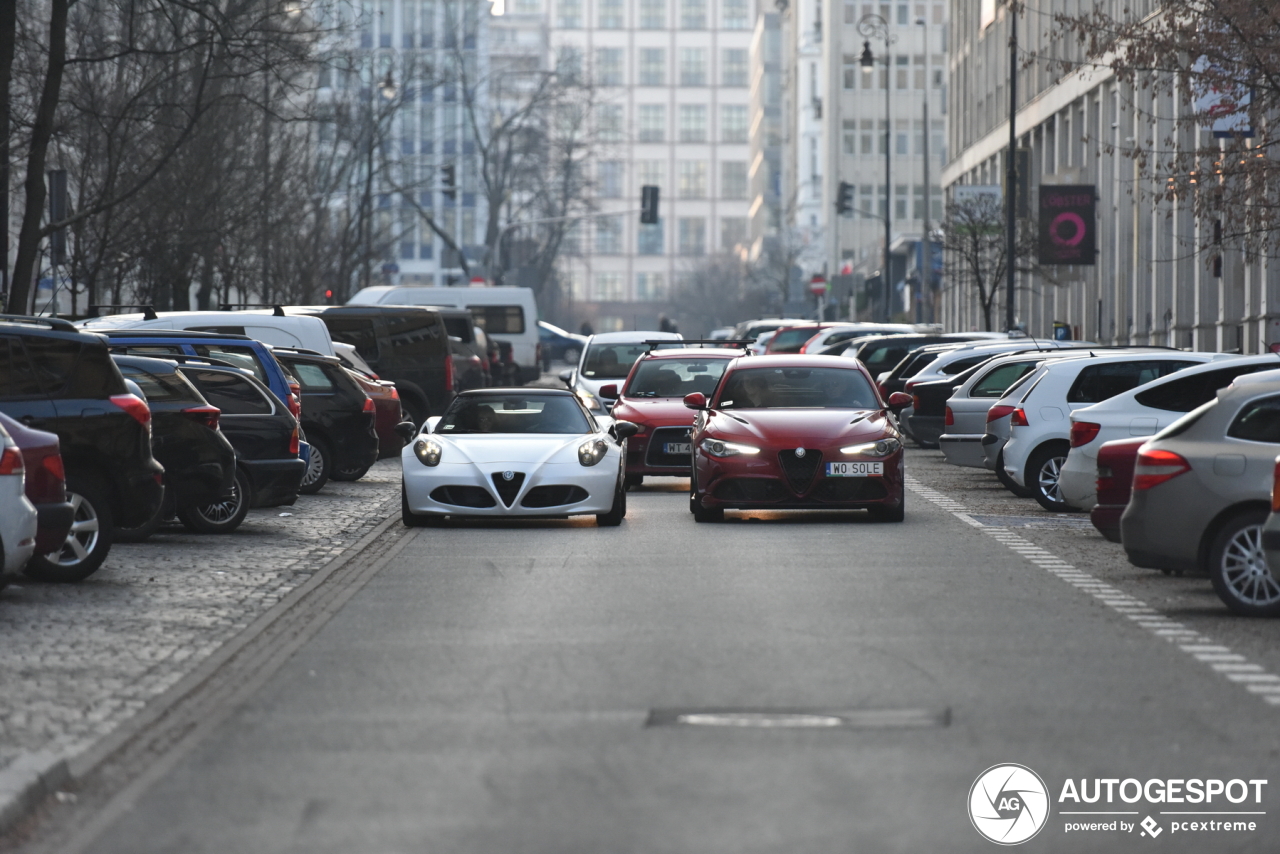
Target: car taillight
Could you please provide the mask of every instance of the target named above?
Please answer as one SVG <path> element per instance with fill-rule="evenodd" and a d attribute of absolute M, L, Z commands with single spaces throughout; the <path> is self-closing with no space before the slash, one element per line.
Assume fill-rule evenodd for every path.
<path fill-rule="evenodd" d="M 298 428 L 295 426 L 292 431 L 289 442 L 289 453 L 294 456 L 298 455 L 300 451 L 300 441 Z"/>
<path fill-rule="evenodd" d="M 1024 409 L 1020 407 L 1013 409 L 1010 419 L 1010 427 L 1021 426 L 1030 426 Z"/>
<path fill-rule="evenodd" d="M 1100 430 L 1101 425 L 1097 423 L 1087 422 L 1073 422 L 1070 429 L 1069 441 L 1072 448 L 1079 447 L 1090 443 L 1096 438 Z"/>
<path fill-rule="evenodd" d="M 372 398 L 366 396 L 361 410 L 366 413 L 372 413 L 376 412 L 376 406 Z"/>
<path fill-rule="evenodd" d="M 151 412 L 146 402 L 132 394 L 111 395 L 109 400 L 127 413 L 141 425 L 146 426 L 150 424 L 151 418 Z"/>
<path fill-rule="evenodd" d="M 912 401 L 913 409 L 918 412 L 921 408 L 921 401 L 919 395 L 912 395 Z"/>
<path fill-rule="evenodd" d="M 1005 405 L 995 405 L 989 408 L 986 419 L 987 423 L 995 421 L 1010 415 L 1015 411 L 1016 407 Z"/>
<path fill-rule="evenodd" d="M 1150 489 L 1190 470 L 1192 466 L 1180 455 L 1171 451 L 1156 449 L 1144 449 L 1139 452 L 1134 471 L 1133 490 L 1137 491 Z"/>
<path fill-rule="evenodd" d="M 301 391 L 300 384 L 295 381 L 290 380 L 288 384 L 290 392 L 288 403 L 288 408 L 291 414 L 296 418 L 300 418 L 301 414 Z"/>
<path fill-rule="evenodd" d="M 944 426 L 954 426 L 954 413 L 948 405 L 945 409 L 944 420 Z"/>
<path fill-rule="evenodd" d="M 451 356 L 446 358 L 445 363 L 445 388 L 449 390 L 454 390 L 454 369 L 452 357 Z"/>
<path fill-rule="evenodd" d="M 1273 475 L 1273 483 L 1271 495 L 1271 502 L 1272 512 L 1280 512 L 1280 481 L 1280 457 L 1277 457 Z"/>
<path fill-rule="evenodd" d="M 220 409 L 211 405 L 183 408 L 182 413 L 194 421 L 215 430 L 219 428 L 220 422 Z"/>
<path fill-rule="evenodd" d="M 391 398 L 394 400 L 400 400 L 400 396 L 397 389 L 393 385 L 390 390 L 391 392 Z"/>
<path fill-rule="evenodd" d="M 1110 490 L 1113 486 L 1113 472 L 1110 466 L 1099 464 L 1097 468 L 1096 487 L 1097 494 L 1100 496 L 1105 492 Z"/>
<path fill-rule="evenodd" d="M 7 475 L 23 475 L 25 467 L 22 455 L 19 449 L 13 445 L 5 445 L 0 453 L 0 476 Z"/>
<path fill-rule="evenodd" d="M 61 454 L 50 454 L 41 459 L 41 468 L 46 472 L 48 476 L 59 481 L 65 481 L 65 469 Z"/>

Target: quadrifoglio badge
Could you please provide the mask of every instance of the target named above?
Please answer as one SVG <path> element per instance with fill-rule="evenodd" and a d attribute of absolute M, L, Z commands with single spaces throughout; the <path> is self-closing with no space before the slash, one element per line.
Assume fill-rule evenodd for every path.
<path fill-rule="evenodd" d="M 1124 777 L 1104 778 L 1066 778 L 1057 789 L 1056 799 L 1040 775 L 1026 766 L 1010 763 L 992 766 L 977 777 L 969 791 L 968 814 L 977 833 L 999 845 L 1016 845 L 1034 838 L 1046 825 L 1059 824 L 1063 834 L 1126 835 L 1152 841 L 1168 831 L 1170 837 L 1189 834 L 1216 836 L 1257 832 L 1266 816 L 1264 799 L 1267 779 L 1150 778 Z M 1057 819 L 1051 820 L 1052 804 L 1056 803 Z M 1213 846 L 1207 837 L 1204 845 Z"/>

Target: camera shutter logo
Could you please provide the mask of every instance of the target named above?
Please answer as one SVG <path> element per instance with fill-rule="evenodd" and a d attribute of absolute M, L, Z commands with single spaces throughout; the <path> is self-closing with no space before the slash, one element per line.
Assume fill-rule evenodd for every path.
<path fill-rule="evenodd" d="M 975 781 L 969 793 L 968 809 L 972 824 L 979 833 L 990 841 L 1002 845 L 1016 845 L 1033 838 L 1045 825 L 1049 816 L 1050 802 L 1047 787 L 1039 775 L 1025 766 L 1014 764 L 1000 764 L 987 769 Z"/>

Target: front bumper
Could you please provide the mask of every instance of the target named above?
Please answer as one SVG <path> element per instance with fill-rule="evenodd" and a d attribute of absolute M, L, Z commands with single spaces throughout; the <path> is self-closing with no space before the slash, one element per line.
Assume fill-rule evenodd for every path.
<path fill-rule="evenodd" d="M 985 433 L 980 440 L 983 456 L 983 466 L 989 470 L 995 471 L 997 467 L 997 462 L 1006 440 L 1002 437 L 991 433 Z"/>
<path fill-rule="evenodd" d="M 982 440 L 983 435 L 942 434 L 939 438 L 938 444 L 947 462 L 953 465 L 966 467 L 985 468 Z"/>
<path fill-rule="evenodd" d="M 1070 506 L 1083 511 L 1090 511 L 1097 503 L 1097 465 L 1096 458 L 1088 457 L 1077 448 L 1070 452 L 1059 474 L 1059 489 L 1064 501 Z"/>
<path fill-rule="evenodd" d="M 607 513 L 612 509 L 619 476 L 619 459 L 611 453 L 597 465 L 588 467 L 576 463 L 546 463 L 534 469 L 522 462 L 468 463 L 443 463 L 433 467 L 424 466 L 408 454 L 403 455 L 405 496 L 408 506 L 414 514 L 503 518 L 554 517 Z M 501 476 L 508 471 L 520 476 L 519 480 L 505 481 Z M 497 488 L 499 482 L 512 485 L 505 497 Z M 585 496 L 570 492 L 573 487 L 585 492 Z"/>
<path fill-rule="evenodd" d="M 869 462 L 883 462 L 884 475 L 865 477 L 830 477 L 825 474 L 826 463 L 833 461 L 847 462 L 853 460 L 840 455 L 833 450 L 820 460 L 808 480 L 788 475 L 775 452 L 766 451 L 757 458 L 715 458 L 700 452 L 694 455 L 699 501 L 704 508 L 747 509 L 846 509 L 876 506 L 897 507 L 902 503 L 904 495 L 904 459 L 901 451 L 885 460 L 865 460 Z"/>
<path fill-rule="evenodd" d="M 1095 528 L 1109 541 L 1117 543 L 1122 543 L 1120 519 L 1127 505 L 1107 505 L 1095 504 L 1090 511 L 1090 519 Z"/>
<path fill-rule="evenodd" d="M 671 443 L 690 443 L 691 426 L 685 425 L 657 426 L 629 439 L 627 445 L 626 473 L 630 475 L 687 477 L 691 471 L 692 454 L 666 454 L 666 446 Z"/>

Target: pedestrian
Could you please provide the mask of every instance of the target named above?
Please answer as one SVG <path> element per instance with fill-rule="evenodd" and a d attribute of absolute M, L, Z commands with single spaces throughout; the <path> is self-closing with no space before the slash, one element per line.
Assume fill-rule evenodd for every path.
<path fill-rule="evenodd" d="M 678 328 L 676 324 L 668 318 L 665 314 L 661 314 L 659 320 L 659 331 L 666 333 L 678 333 Z"/>
<path fill-rule="evenodd" d="M 580 327 L 580 334 L 586 336 L 590 336 L 594 335 L 594 329 L 588 321 L 583 321 Z"/>

